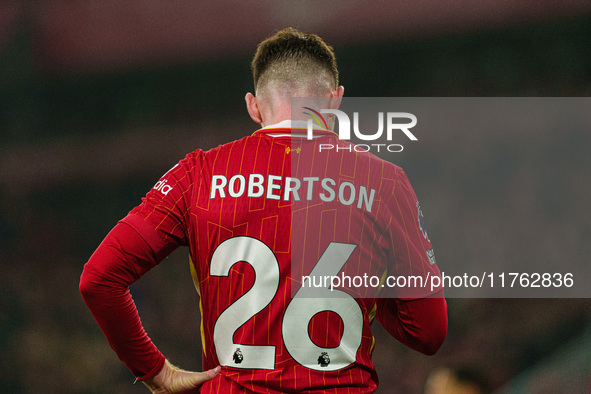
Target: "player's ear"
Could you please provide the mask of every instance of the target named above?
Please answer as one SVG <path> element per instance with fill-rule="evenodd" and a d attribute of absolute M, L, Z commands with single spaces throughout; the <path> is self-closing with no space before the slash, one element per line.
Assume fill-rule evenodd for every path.
<path fill-rule="evenodd" d="M 246 94 L 245 99 L 248 112 L 253 121 L 259 124 L 263 122 L 260 110 L 258 105 L 257 98 L 250 92 Z"/>
<path fill-rule="evenodd" d="M 340 106 L 344 92 L 344 87 L 341 85 L 335 90 L 331 92 L 331 94 L 330 109 L 338 109 Z"/>

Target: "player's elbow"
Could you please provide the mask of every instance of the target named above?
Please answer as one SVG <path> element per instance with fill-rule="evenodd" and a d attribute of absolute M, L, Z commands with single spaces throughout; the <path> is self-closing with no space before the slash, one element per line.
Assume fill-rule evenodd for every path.
<path fill-rule="evenodd" d="M 80 277 L 79 286 L 79 290 L 83 298 L 86 299 L 92 296 L 96 291 L 96 287 L 91 279 L 91 276 L 85 268 L 82 273 Z"/>
<path fill-rule="evenodd" d="M 444 342 L 447 335 L 448 324 L 447 309 L 447 303 L 443 297 L 438 297 L 436 298 L 429 298 L 425 300 L 429 304 L 423 304 L 429 306 L 429 310 L 428 317 L 418 326 L 421 327 L 416 339 L 417 350 L 426 355 L 434 355 L 440 349 Z"/>
<path fill-rule="evenodd" d="M 443 344 L 445 340 L 447 333 L 447 321 L 444 326 L 432 327 L 422 340 L 420 345 L 417 350 L 426 355 L 430 356 L 436 354 Z"/>
<path fill-rule="evenodd" d="M 430 326 L 431 327 L 426 327 L 417 332 L 410 338 L 404 342 L 407 346 L 416 351 L 429 356 L 436 354 L 443 344 L 446 336 L 447 328 Z"/>
<path fill-rule="evenodd" d="M 79 283 L 79 290 L 83 299 L 88 303 L 100 296 L 104 288 L 101 284 L 100 277 L 94 272 L 86 265 L 81 275 Z"/>
<path fill-rule="evenodd" d="M 445 307 L 445 311 L 441 311 L 441 313 L 435 313 L 428 326 L 426 324 L 420 339 L 421 345 L 419 351 L 426 355 L 434 355 L 440 349 L 444 342 L 447 335 L 448 321 Z"/>

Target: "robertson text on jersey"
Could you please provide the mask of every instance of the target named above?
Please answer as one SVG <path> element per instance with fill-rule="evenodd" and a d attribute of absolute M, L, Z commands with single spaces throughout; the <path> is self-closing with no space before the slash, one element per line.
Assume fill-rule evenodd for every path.
<path fill-rule="evenodd" d="M 268 174 L 265 178 L 262 174 L 253 173 L 248 175 L 248 180 L 245 175 L 239 174 L 233 176 L 228 179 L 225 175 L 213 175 L 211 179 L 211 186 L 210 199 L 231 197 L 235 199 L 244 195 L 254 198 L 263 197 L 268 199 L 290 201 L 301 201 L 302 198 L 311 202 L 316 196 L 323 202 L 331 202 L 337 199 L 342 204 L 348 206 L 356 203 L 355 207 L 371 212 L 375 196 L 375 189 L 369 189 L 364 186 L 357 186 L 351 182 L 347 181 L 338 182 L 329 177 L 305 177 L 301 178 Z"/>

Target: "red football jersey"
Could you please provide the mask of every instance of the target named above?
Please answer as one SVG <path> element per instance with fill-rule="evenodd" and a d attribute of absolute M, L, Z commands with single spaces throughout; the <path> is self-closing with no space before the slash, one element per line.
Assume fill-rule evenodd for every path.
<path fill-rule="evenodd" d="M 164 175 L 130 215 L 138 215 L 153 226 L 164 241 L 189 246 L 192 273 L 200 298 L 203 369 L 223 365 L 220 375 L 202 386 L 201 392 L 332 392 L 363 393 L 376 391 L 378 380 L 371 358 L 374 342 L 369 326 L 375 315 L 375 297 L 384 296 L 385 276 L 421 276 L 439 275 L 416 196 L 402 169 L 369 153 L 358 152 L 331 132 L 317 131 L 314 139 L 307 139 L 304 131 L 283 123 L 256 132 L 252 135 L 205 152 L 197 149 Z M 325 284 L 315 287 L 310 281 L 333 276 L 364 277 L 379 278 L 379 283 L 358 285 L 340 283 L 329 290 Z M 388 289 L 393 297 L 420 298 L 440 291 L 426 286 L 409 289 Z M 339 146 L 339 150 L 321 150 L 321 144 Z"/>

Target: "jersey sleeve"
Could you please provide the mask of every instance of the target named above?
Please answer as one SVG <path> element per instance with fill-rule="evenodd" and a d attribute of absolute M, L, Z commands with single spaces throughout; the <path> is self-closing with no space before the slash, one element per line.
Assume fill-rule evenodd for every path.
<path fill-rule="evenodd" d="M 413 299 L 423 298 L 440 292 L 441 287 L 431 287 L 431 277 L 441 275 L 435 260 L 432 244 L 428 236 L 419 202 L 407 176 L 402 169 L 398 168 L 397 178 L 389 201 L 390 221 L 388 228 L 391 245 L 391 252 L 388 270 L 389 276 L 404 277 L 398 283 L 407 285 L 392 288 L 391 296 L 396 298 Z"/>
<path fill-rule="evenodd" d="M 415 300 L 404 301 L 397 299 L 377 299 L 377 305 L 376 318 L 389 334 L 405 345 L 426 355 L 434 355 L 442 345 L 446 337 L 448 324 L 447 313 L 447 305 L 442 293 L 434 296 Z"/>
<path fill-rule="evenodd" d="M 194 174 L 199 171 L 203 153 L 200 149 L 187 156 L 163 175 L 142 200 L 141 204 L 132 210 L 123 221 L 133 227 L 144 237 L 150 237 L 152 234 L 146 234 L 146 228 L 152 228 L 156 233 L 159 239 L 153 239 L 152 246 L 159 246 L 154 249 L 167 248 L 172 244 L 176 246 L 186 246 L 188 242 L 188 226 L 190 214 L 191 198 L 193 190 Z"/>
<path fill-rule="evenodd" d="M 163 367 L 164 357 L 152 342 L 143 328 L 139 315 L 130 293 L 129 286 L 158 263 L 160 258 L 153 250 L 148 241 L 132 228 L 124 223 L 119 222 L 109 233 L 85 265 L 80 281 L 80 291 L 83 298 L 110 344 L 119 357 L 140 381 L 152 377 Z"/>
<path fill-rule="evenodd" d="M 139 380 L 144 380 L 153 376 L 163 367 L 164 357 L 148 337 L 142 325 L 136 308 L 129 291 L 129 285 L 138 279 L 161 261 L 178 246 L 187 244 L 187 227 L 193 181 L 193 172 L 199 163 L 201 151 L 188 155 L 164 175 L 159 180 L 143 199 L 141 204 L 135 208 L 115 226 L 98 248 L 85 266 L 80 282 L 80 290 L 83 297 L 113 349 Z"/>

